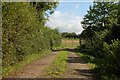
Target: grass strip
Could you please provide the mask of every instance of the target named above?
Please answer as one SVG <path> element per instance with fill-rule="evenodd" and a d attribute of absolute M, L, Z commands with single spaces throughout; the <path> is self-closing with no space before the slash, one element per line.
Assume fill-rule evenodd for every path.
<path fill-rule="evenodd" d="M 32 62 L 33 61 L 34 61 L 43 57 L 50 53 L 50 50 L 46 50 L 42 51 L 38 53 L 29 55 L 26 57 L 25 57 L 23 61 L 19 62 L 18 63 L 11 66 L 7 66 L 2 68 L 3 73 L 2 74 L 3 78 L 4 77 L 8 75 L 14 71 L 21 68 L 26 65 Z"/>
<path fill-rule="evenodd" d="M 64 73 L 67 66 L 66 63 L 67 65 L 67 60 L 68 52 L 66 51 L 60 51 L 57 55 L 56 59 L 54 60 L 50 67 L 48 67 L 45 71 L 45 72 L 44 76 L 48 78 L 60 78 L 63 73 Z"/>

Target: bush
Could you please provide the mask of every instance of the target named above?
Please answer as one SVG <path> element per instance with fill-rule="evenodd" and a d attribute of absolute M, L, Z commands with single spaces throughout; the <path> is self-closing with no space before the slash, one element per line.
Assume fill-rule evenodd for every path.
<path fill-rule="evenodd" d="M 81 45 L 80 50 L 81 51 L 84 53 L 85 53 L 94 57 L 94 61 L 93 61 L 96 65 L 96 66 L 95 70 L 98 76 L 101 80 L 119 80 L 120 72 L 119 68 L 120 68 L 119 60 L 120 56 L 120 41 L 118 40 L 114 40 L 110 41 L 113 43 L 110 44 L 106 42 L 104 42 L 104 39 L 107 34 L 103 34 L 106 32 L 104 30 L 104 33 L 100 34 L 98 35 L 100 36 L 94 36 L 92 40 L 93 41 L 87 40 L 85 44 Z"/>
<path fill-rule="evenodd" d="M 120 78 L 120 73 L 119 75 L 120 71 L 120 65 L 119 61 L 120 55 L 120 41 L 118 40 L 114 40 L 113 40 L 111 45 L 110 43 L 110 45 L 105 42 L 104 41 L 103 47 L 104 45 L 103 49 L 104 57 L 104 62 L 102 68 L 107 75 L 110 76 Z"/>
<path fill-rule="evenodd" d="M 59 30 L 53 29 L 49 29 L 51 28 L 46 27 L 42 24 L 41 23 L 37 17 L 36 18 L 37 13 L 36 8 L 31 5 L 29 4 L 31 3 L 3 3 L 2 9 L 3 19 L 3 27 L 2 31 L 3 33 L 2 38 L 3 44 L 2 42 L 3 58 L 3 66 L 7 66 L 12 65 L 18 62 L 23 60 L 26 56 L 33 54 L 40 53 L 38 52 L 47 49 L 51 49 L 51 44 L 52 42 L 54 46 L 59 46 L 60 42 L 60 35 L 58 31 Z"/>

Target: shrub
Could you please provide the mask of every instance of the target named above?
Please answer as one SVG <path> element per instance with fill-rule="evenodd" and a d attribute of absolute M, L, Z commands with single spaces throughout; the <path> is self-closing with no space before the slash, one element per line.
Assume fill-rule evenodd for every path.
<path fill-rule="evenodd" d="M 120 79 L 120 73 L 119 75 L 120 69 L 120 65 L 119 61 L 120 55 L 120 41 L 118 40 L 113 40 L 111 45 L 110 43 L 110 45 L 105 42 L 104 41 L 103 47 L 104 45 L 103 49 L 104 57 L 104 63 L 103 64 L 104 68 L 103 68 L 106 74 L 113 77 L 119 77 Z"/>
<path fill-rule="evenodd" d="M 12 2 L 14 3 L 3 3 L 2 9 L 3 19 L 3 27 L 2 31 L 3 33 L 2 38 L 3 44 L 2 42 L 3 58 L 3 66 L 7 66 L 12 65 L 18 62 L 23 60 L 26 56 L 33 54 L 40 53 L 38 52 L 46 49 L 50 49 L 52 47 L 51 45 L 51 41 L 54 40 L 54 41 L 53 45 L 58 46 L 59 46 L 60 42 L 60 35 L 58 31 L 54 29 L 49 29 L 51 28 L 46 27 L 42 24 L 39 21 L 38 17 L 36 17 L 37 13 L 36 8 L 31 5 L 29 4 L 31 3 L 16 3 Z"/>

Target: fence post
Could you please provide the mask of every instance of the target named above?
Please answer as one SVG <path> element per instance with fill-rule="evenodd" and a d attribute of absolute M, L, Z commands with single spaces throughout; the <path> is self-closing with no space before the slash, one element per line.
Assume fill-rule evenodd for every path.
<path fill-rule="evenodd" d="M 73 41 L 74 37 L 72 40 L 72 48 L 73 46 Z"/>

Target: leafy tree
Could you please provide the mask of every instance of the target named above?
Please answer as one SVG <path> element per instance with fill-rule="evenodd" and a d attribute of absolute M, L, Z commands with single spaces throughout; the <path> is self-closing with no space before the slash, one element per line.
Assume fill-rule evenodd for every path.
<path fill-rule="evenodd" d="M 2 5 L 3 23 L 2 27 L 3 25 L 2 34 L 3 32 L 2 38 L 3 44 L 2 42 L 3 59 L 3 66 L 10 66 L 15 64 L 19 62 L 24 60 L 27 56 L 32 54 L 36 54 L 43 50 L 49 49 L 52 47 L 50 46 L 51 42 L 49 41 L 53 40 L 55 40 L 54 41 L 53 45 L 58 46 L 59 46 L 60 42 L 60 35 L 58 31 L 53 29 L 51 29 L 45 26 L 41 23 L 43 21 L 38 19 L 40 18 L 36 16 L 44 16 L 45 14 L 46 13 L 40 14 L 38 14 L 39 11 L 36 10 L 36 7 L 34 7 L 31 5 L 30 4 L 32 3 L 18 3 L 12 2 L 14 3 L 3 2 Z M 49 7 L 49 5 L 47 9 L 46 6 L 43 6 L 43 7 L 38 9 L 41 11 L 43 9 L 44 9 L 43 12 L 49 10 L 49 9 L 53 10 Z M 42 4 L 39 6 L 42 6 L 44 4 L 48 5 L 46 4 L 48 3 L 43 3 L 41 2 L 37 4 Z M 53 5 L 54 7 L 54 4 L 50 4 L 51 6 Z M 45 18 L 46 17 L 41 18 L 44 20 Z"/>
<path fill-rule="evenodd" d="M 45 24 L 46 20 L 48 20 L 48 18 L 52 13 L 53 15 L 54 11 L 58 4 L 58 2 L 34 2 L 30 3 L 32 6 L 36 8 L 37 13 L 37 17 L 38 17 L 40 22 L 43 24 Z"/>
<path fill-rule="evenodd" d="M 105 29 L 109 29 L 113 26 L 109 26 L 115 23 L 109 21 L 112 19 L 114 19 L 114 22 L 116 22 L 116 19 L 117 15 L 115 15 L 111 17 L 112 14 L 111 14 L 112 12 L 116 13 L 117 12 L 113 9 L 116 9 L 116 4 L 108 2 L 94 2 L 93 6 L 91 7 L 90 5 L 90 11 L 89 9 L 88 14 L 85 15 L 82 22 L 81 22 L 83 26 L 83 27 L 86 31 L 86 33 L 88 36 L 86 37 L 92 38 L 97 30 L 98 31 L 100 32 L 100 31 Z M 109 15 L 110 13 L 111 15 Z"/>
<path fill-rule="evenodd" d="M 120 6 L 118 1 L 117 3 L 111 2 L 94 2 L 93 6 L 91 6 L 89 11 L 88 12 L 84 17 L 82 22 L 81 22 L 84 29 L 85 29 L 80 36 L 85 40 L 85 43 L 81 45 L 80 49 L 81 51 L 90 55 L 94 57 L 94 62 L 96 65 L 97 72 L 99 75 L 101 80 L 119 80 L 120 76 L 119 67 L 120 67 L 119 60 L 118 60 L 120 56 L 119 50 L 120 48 L 119 44 L 120 36 L 119 37 L 120 33 Z"/>
<path fill-rule="evenodd" d="M 64 38 L 79 38 L 79 34 L 78 36 L 77 34 L 73 32 L 71 33 L 67 32 L 63 32 L 62 34 L 61 32 L 61 36 Z"/>

